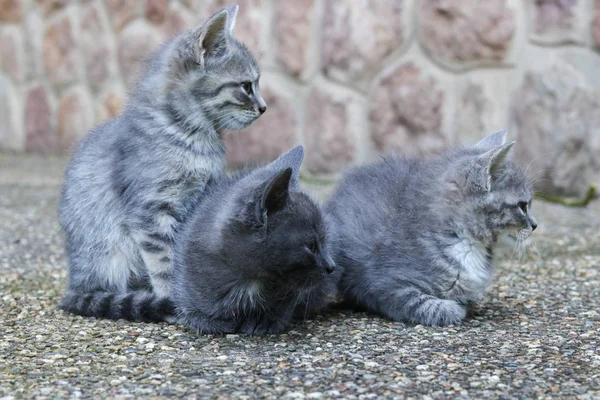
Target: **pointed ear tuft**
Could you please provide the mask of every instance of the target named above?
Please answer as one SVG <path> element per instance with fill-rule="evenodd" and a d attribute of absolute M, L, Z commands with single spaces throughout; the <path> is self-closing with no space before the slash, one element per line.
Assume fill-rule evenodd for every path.
<path fill-rule="evenodd" d="M 474 145 L 472 147 L 486 151 L 497 148 L 505 144 L 507 131 L 504 129 L 497 132 L 491 134 L 486 137 Z"/>
<path fill-rule="evenodd" d="M 290 181 L 292 174 L 292 168 L 287 168 L 278 173 L 266 182 L 261 202 L 263 214 L 269 215 L 282 209 L 288 202 Z"/>
<path fill-rule="evenodd" d="M 226 32 L 231 35 L 233 32 L 235 26 L 237 15 L 239 10 L 239 6 L 235 4 L 226 10 L 227 12 L 227 19 L 225 29 Z"/>
<path fill-rule="evenodd" d="M 203 24 L 197 28 L 194 33 L 195 37 L 195 45 L 196 61 L 202 66 L 204 66 L 205 58 L 217 52 L 226 45 L 226 38 L 225 34 L 226 30 L 228 15 L 227 10 L 223 9 L 213 15 Z"/>
<path fill-rule="evenodd" d="M 302 145 L 298 145 L 282 155 L 265 167 L 268 169 L 273 170 L 280 170 L 285 168 L 289 168 L 292 170 L 291 183 L 291 187 L 294 191 L 299 189 L 299 177 L 300 171 L 304 156 L 304 148 Z"/>
<path fill-rule="evenodd" d="M 505 161 L 508 155 L 510 150 L 515 143 L 514 141 L 488 151 L 477 158 L 483 163 L 485 182 L 485 187 L 487 191 L 491 191 L 491 184 L 493 179 L 498 172 L 501 168 Z"/>

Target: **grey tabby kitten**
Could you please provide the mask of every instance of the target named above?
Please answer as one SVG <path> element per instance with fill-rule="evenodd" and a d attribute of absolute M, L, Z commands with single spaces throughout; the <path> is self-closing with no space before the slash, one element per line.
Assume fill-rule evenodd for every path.
<path fill-rule="evenodd" d="M 334 264 L 328 253 L 324 226 L 320 208 L 313 200 L 299 189 L 298 175 L 303 156 L 303 147 L 297 146 L 266 167 L 230 177 L 224 176 L 210 184 L 206 194 L 177 241 L 173 298 L 180 321 L 193 331 L 200 333 L 221 333 L 238 332 L 252 334 L 280 333 L 285 330 L 295 314 L 301 316 L 308 311 L 315 311 L 325 304 L 328 293 L 335 291 Z"/>
<path fill-rule="evenodd" d="M 60 306 L 65 310 L 85 316 L 151 321 L 168 319 L 172 309 L 169 298 L 173 274 L 173 238 L 184 217 L 209 180 L 223 171 L 225 150 L 221 136 L 224 129 L 243 129 L 265 112 L 266 106 L 259 93 L 259 69 L 254 58 L 247 48 L 232 36 L 238 6 L 216 12 L 202 25 L 167 42 L 151 59 L 122 115 L 95 128 L 83 139 L 68 168 L 59 211 L 61 224 L 66 236 L 66 248 L 69 261 L 69 289 Z"/>
<path fill-rule="evenodd" d="M 433 158 L 412 158 L 392 157 L 373 165 L 358 168 L 347 174 L 325 208 L 331 228 L 332 256 L 343 272 L 339 290 L 351 304 L 395 320 L 424 325 L 444 325 L 456 323 L 465 318 L 468 303 L 481 300 L 492 275 L 492 251 L 499 235 L 505 232 L 517 232 L 521 239 L 527 238 L 538 225 L 530 213 L 532 190 L 523 172 L 506 157 L 514 142 L 505 144 L 505 130 L 486 137 L 474 146 L 458 149 Z"/>

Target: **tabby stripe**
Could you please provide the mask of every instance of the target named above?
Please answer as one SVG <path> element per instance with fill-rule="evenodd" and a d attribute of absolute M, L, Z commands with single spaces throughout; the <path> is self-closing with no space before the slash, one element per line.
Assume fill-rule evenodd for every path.
<path fill-rule="evenodd" d="M 121 318 L 130 320 L 134 320 L 133 306 L 134 294 L 135 293 L 130 293 L 123 298 L 121 302 L 120 313 L 119 313 Z"/>
<path fill-rule="evenodd" d="M 199 90 L 199 89 L 192 90 L 193 95 L 197 97 L 211 97 L 213 98 L 219 95 L 221 91 L 222 91 L 227 88 L 232 88 L 239 87 L 241 83 L 237 82 L 228 82 L 223 84 L 222 84 L 212 91 L 208 92 Z"/>
<path fill-rule="evenodd" d="M 228 100 L 226 100 L 216 106 L 218 107 L 216 108 L 221 108 L 227 106 L 234 105 L 232 106 L 242 107 L 246 105 L 243 103 L 238 103 Z"/>
<path fill-rule="evenodd" d="M 155 278 L 165 280 L 171 280 L 173 277 L 173 273 L 169 271 L 163 271 L 159 272 L 151 273 L 152 277 Z"/>
<path fill-rule="evenodd" d="M 147 237 L 156 241 L 163 242 L 161 243 L 169 244 L 173 242 L 173 238 L 169 235 L 158 233 L 154 232 L 156 233 L 153 233 L 147 234 Z"/>
<path fill-rule="evenodd" d="M 160 246 L 148 241 L 144 241 L 141 243 L 143 250 L 149 253 L 158 253 L 163 251 L 165 249 L 161 246 Z"/>
<path fill-rule="evenodd" d="M 161 203 L 158 207 L 158 211 L 163 212 L 174 218 L 177 222 L 181 223 L 184 221 L 183 220 L 177 211 L 174 207 L 174 206 L 168 203 Z"/>
<path fill-rule="evenodd" d="M 94 314 L 101 317 L 109 317 L 111 313 L 111 307 L 115 294 L 111 293 L 105 293 L 103 298 L 100 301 L 97 306 L 97 310 Z"/>

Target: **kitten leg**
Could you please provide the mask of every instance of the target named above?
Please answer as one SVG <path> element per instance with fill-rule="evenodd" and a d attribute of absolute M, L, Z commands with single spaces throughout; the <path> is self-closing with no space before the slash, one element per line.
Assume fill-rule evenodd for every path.
<path fill-rule="evenodd" d="M 387 299 L 381 299 L 378 309 L 383 314 L 391 319 L 404 321 L 416 324 L 431 326 L 442 326 L 459 323 L 465 318 L 467 312 L 466 307 L 453 300 L 441 299 L 423 292 L 416 287 L 408 287 L 394 290 Z"/>
<path fill-rule="evenodd" d="M 198 312 L 194 312 L 190 313 L 179 313 L 178 322 L 186 326 L 188 330 L 197 334 L 212 334 L 235 333 L 236 331 L 235 323 L 230 320 L 218 319 L 210 318 Z"/>
<path fill-rule="evenodd" d="M 280 304 L 278 310 L 273 314 L 263 310 L 260 315 L 253 318 L 247 318 L 237 330 L 246 334 L 277 334 L 285 332 L 293 318 L 294 310 L 297 304 L 297 301 L 291 301 L 287 304 Z"/>
<path fill-rule="evenodd" d="M 171 289 L 174 271 L 173 258 L 173 240 L 175 228 L 180 225 L 182 221 L 174 206 L 168 203 L 155 202 L 149 204 L 146 210 L 148 214 L 141 216 L 140 220 L 142 221 L 135 236 L 136 241 L 139 245 L 142 258 L 147 268 L 148 274 L 150 278 L 154 293 L 160 297 L 169 297 L 171 293 Z"/>
<path fill-rule="evenodd" d="M 148 270 L 149 275 L 154 293 L 159 297 L 169 297 L 171 292 L 171 288 L 174 271 L 173 270 L 171 244 L 159 244 L 154 241 L 148 240 L 141 241 L 141 256 Z"/>
<path fill-rule="evenodd" d="M 265 334 L 278 334 L 282 333 L 286 331 L 289 325 L 291 319 L 291 315 L 285 317 L 278 318 L 269 317 L 265 316 L 257 320 L 252 320 L 246 321 L 239 327 L 238 331 L 245 334 L 254 334 L 258 335 Z"/>

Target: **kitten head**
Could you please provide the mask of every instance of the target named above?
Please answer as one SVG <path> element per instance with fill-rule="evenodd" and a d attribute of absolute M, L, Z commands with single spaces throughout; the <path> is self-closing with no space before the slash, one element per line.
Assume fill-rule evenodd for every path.
<path fill-rule="evenodd" d="M 282 156 L 268 166 L 255 171 L 240 181 L 234 191 L 234 197 L 228 206 L 232 215 L 222 226 L 221 236 L 229 265 L 239 267 L 241 273 L 251 278 L 266 279 L 284 288 L 308 289 L 321 282 L 325 274 L 332 272 L 335 266 L 327 251 L 324 222 L 319 206 L 308 196 L 299 190 L 298 175 L 303 156 L 303 148 L 298 146 Z"/>
<path fill-rule="evenodd" d="M 450 156 L 454 161 L 445 176 L 447 186 L 446 198 L 451 206 L 450 211 L 461 221 L 461 225 L 478 239 L 488 243 L 503 232 L 517 232 L 520 238 L 525 239 L 536 229 L 537 223 L 531 212 L 531 206 L 533 194 L 531 186 L 522 170 L 507 157 L 515 142 L 505 143 L 506 131 L 500 131 L 490 135 L 473 146 L 461 150 Z"/>
<path fill-rule="evenodd" d="M 244 129 L 266 111 L 267 106 L 260 94 L 259 84 L 260 70 L 254 57 L 244 45 L 232 36 L 238 9 L 238 5 L 229 8 L 221 10 L 213 15 L 204 23 L 193 30 L 185 33 L 176 38 L 167 63 L 167 98 L 178 117 L 186 119 L 185 123 L 189 126 L 194 127 L 195 120 L 201 121 L 208 119 L 217 131 L 228 129 Z"/>

